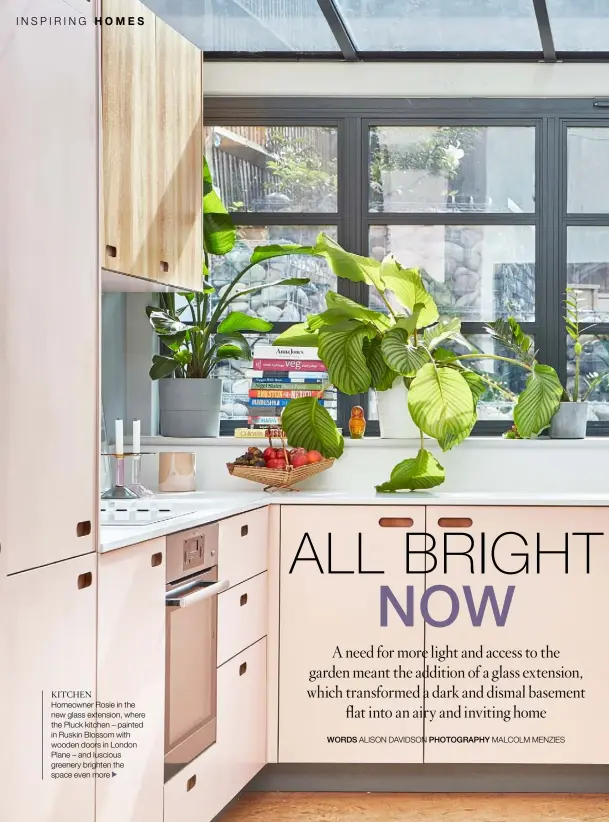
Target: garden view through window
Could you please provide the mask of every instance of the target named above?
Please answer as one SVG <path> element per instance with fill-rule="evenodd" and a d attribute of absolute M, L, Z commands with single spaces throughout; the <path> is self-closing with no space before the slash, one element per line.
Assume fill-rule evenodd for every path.
<path fill-rule="evenodd" d="M 254 246 L 269 243 L 312 244 L 321 230 L 350 250 L 379 260 L 391 253 L 406 267 L 417 267 L 442 316 L 459 318 L 468 344 L 484 353 L 507 354 L 484 332 L 486 323 L 513 315 L 533 339 L 541 361 L 551 363 L 570 385 L 574 369 L 572 348 L 548 306 L 558 307 L 566 285 L 578 289 L 582 323 L 594 325 L 585 338 L 582 372 L 584 383 L 609 366 L 609 189 L 603 169 L 609 168 L 609 129 L 602 124 L 574 125 L 561 131 L 565 162 L 565 192 L 553 206 L 552 219 L 564 225 L 565 243 L 555 247 L 550 266 L 547 235 L 550 218 L 540 207 L 549 173 L 541 145 L 540 121 L 505 117 L 494 124 L 488 120 L 428 123 L 385 118 L 377 123 L 363 115 L 350 119 L 335 117 L 320 125 L 312 115 L 277 125 L 254 116 L 248 125 L 213 116 L 206 130 L 205 149 L 216 187 L 237 226 L 237 242 L 231 254 L 211 260 L 211 281 L 220 292 L 248 260 Z M 307 286 L 277 286 L 234 303 L 232 308 L 273 322 L 273 331 L 250 340 L 268 343 L 291 325 L 325 309 L 325 294 L 332 289 L 379 311 L 388 310 L 378 296 L 359 285 L 336 277 L 322 258 L 302 256 L 276 258 L 254 267 L 241 285 L 295 276 L 309 278 Z M 524 388 L 525 372 L 501 362 L 486 360 L 474 366 L 492 378 L 497 388 L 489 387 L 479 403 L 478 434 L 493 421 L 495 434 L 511 425 L 515 395 Z M 222 433 L 246 423 L 251 364 L 232 362 L 219 366 L 224 383 Z M 364 404 L 372 435 L 377 432 L 375 395 L 339 396 L 330 411 L 344 429 L 352 405 Z M 591 422 L 609 422 L 609 381 L 604 381 L 591 392 Z M 361 157 L 361 169 L 355 170 L 353 157 Z"/>

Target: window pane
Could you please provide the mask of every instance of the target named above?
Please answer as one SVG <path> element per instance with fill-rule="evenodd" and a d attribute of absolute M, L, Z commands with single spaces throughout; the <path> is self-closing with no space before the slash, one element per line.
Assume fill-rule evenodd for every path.
<path fill-rule="evenodd" d="M 451 127 L 371 127 L 370 132 L 370 183 L 369 206 L 372 212 L 480 212 L 511 213 L 534 212 L 535 168 L 535 129 L 531 127 L 491 127 L 455 126 Z"/>
<path fill-rule="evenodd" d="M 247 426 L 250 413 L 248 406 L 250 399 L 249 392 L 252 387 L 252 362 L 231 360 L 220 364 L 215 371 L 215 376 L 222 378 L 223 384 L 221 419 L 238 420 Z M 276 338 L 277 334 L 247 334 L 245 335 L 254 351 L 257 344 L 267 345 L 272 343 Z M 324 403 L 333 419 L 337 419 L 337 393 L 335 389 L 330 389 L 324 396 Z M 265 411 L 259 407 L 255 412 L 257 416 L 251 418 L 251 425 L 263 427 L 266 423 L 256 421 Z M 286 391 L 294 387 L 286 384 Z M 258 394 L 256 399 L 261 399 Z"/>
<path fill-rule="evenodd" d="M 360 49 L 374 51 L 473 51 L 540 50 L 540 40 L 532 0 L 419 0 L 339 0 L 339 7 L 346 19 Z"/>
<path fill-rule="evenodd" d="M 223 201 L 230 211 L 262 212 L 337 212 L 337 129 L 329 127 L 297 126 L 214 126 L 206 128 L 206 156 L 210 159 L 213 179 Z"/>
<path fill-rule="evenodd" d="M 548 9 L 555 45 L 558 50 L 571 51 L 607 51 L 609 39 L 609 9 L 606 0 L 547 0 Z"/>
<path fill-rule="evenodd" d="M 609 336 L 603 335 L 586 335 L 582 337 L 583 348 L 580 366 L 580 397 L 584 395 L 588 389 L 590 381 L 597 375 L 602 375 L 609 372 Z M 598 387 L 592 389 L 588 398 L 591 404 L 589 410 L 589 421 L 609 421 L 609 379 L 602 382 Z M 572 394 L 574 387 L 575 364 L 573 340 L 567 336 L 567 388 Z"/>
<path fill-rule="evenodd" d="M 568 284 L 579 291 L 580 306 L 583 321 L 592 321 L 609 322 L 609 227 L 573 227 L 568 227 L 567 272 Z"/>
<path fill-rule="evenodd" d="M 171 26 L 205 51 L 232 51 L 236 52 L 277 51 L 327 51 L 338 52 L 338 46 L 315 0 L 208 0 L 147 0 L 147 5 Z"/>
<path fill-rule="evenodd" d="M 305 320 L 307 315 L 325 310 L 325 295 L 328 290 L 336 288 L 336 278 L 323 258 L 298 255 L 292 255 L 272 259 L 255 266 L 244 276 L 237 286 L 238 292 L 252 287 L 259 283 L 267 283 L 295 277 L 310 278 L 309 284 L 301 286 L 276 285 L 258 292 L 247 295 L 231 304 L 230 310 L 241 311 L 273 322 L 292 323 Z M 239 227 L 237 243 L 231 253 L 223 257 L 214 257 L 211 266 L 211 280 L 221 296 L 233 279 L 249 262 L 253 250 L 257 245 L 276 244 L 295 244 L 312 245 L 321 230 L 336 240 L 336 226 L 270 226 L 266 227 Z"/>
<path fill-rule="evenodd" d="M 573 213 L 609 213 L 608 179 L 605 172 L 609 165 L 609 128 L 569 128 L 568 133 L 568 212 Z"/>
<path fill-rule="evenodd" d="M 521 321 L 535 321 L 535 230 L 533 226 L 433 226 L 406 225 L 402 226 L 371 226 L 369 239 L 371 256 L 380 259 L 391 252 L 403 266 L 420 268 L 426 286 L 435 299 L 441 314 L 449 314 L 467 321 L 487 321 L 510 315 Z M 370 305 L 378 310 L 385 310 L 375 291 L 370 289 Z"/>
<path fill-rule="evenodd" d="M 497 383 L 497 387 L 489 386 L 478 404 L 478 420 L 513 420 L 513 411 L 514 401 L 510 394 L 517 395 L 524 389 L 527 373 L 524 369 L 504 362 L 488 360 L 473 360 L 468 363 L 472 369 L 489 378 L 492 382 Z M 505 356 L 511 356 L 510 352 L 501 345 L 492 340 L 488 335 L 467 335 L 469 342 L 483 353 Z M 369 398 L 369 419 L 374 420 L 378 419 L 375 392 L 371 390 Z M 460 353 L 470 353 L 464 346 L 447 346 Z"/>

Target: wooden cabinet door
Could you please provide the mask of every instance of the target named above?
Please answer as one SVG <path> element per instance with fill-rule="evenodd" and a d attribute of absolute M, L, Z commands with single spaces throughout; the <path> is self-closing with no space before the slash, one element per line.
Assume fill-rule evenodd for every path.
<path fill-rule="evenodd" d="M 201 51 L 158 17 L 156 23 L 156 74 L 158 114 L 158 192 L 159 208 L 158 231 L 158 279 L 166 283 L 179 286 L 187 290 L 200 290 L 202 281 L 202 166 L 203 144 L 202 117 L 202 70 Z"/>
<path fill-rule="evenodd" d="M 105 703 L 129 702 L 135 705 L 133 712 L 144 713 L 143 727 L 132 729 L 130 741 L 137 742 L 137 748 L 124 750 L 121 761 L 124 767 L 116 770 L 116 778 L 98 780 L 96 803 L 96 822 L 114 822 L 123 818 L 135 822 L 163 822 L 164 723 L 165 665 L 165 539 L 161 538 L 103 554 L 99 559 L 98 627 L 98 700 Z"/>
<path fill-rule="evenodd" d="M 266 674 L 267 657 L 266 638 L 263 638 L 218 668 L 218 715 L 217 738 L 220 760 L 219 788 L 224 804 L 232 800 L 266 764 L 267 679 Z"/>
<path fill-rule="evenodd" d="M 426 510 L 421 506 L 322 506 L 296 505 L 281 507 L 281 528 L 279 725 L 279 762 L 422 762 L 423 702 L 423 625 L 419 616 L 409 628 L 387 598 L 389 588 L 395 602 L 413 615 L 407 603 L 410 596 L 415 606 L 424 591 L 421 554 L 411 556 L 411 573 L 407 573 L 406 546 L 420 551 L 423 547 Z"/>
<path fill-rule="evenodd" d="M 5 818 L 30 822 L 94 822 L 95 781 L 93 776 L 78 778 L 57 765 L 64 763 L 65 747 L 55 752 L 52 744 L 62 741 L 64 719 L 55 719 L 55 725 L 51 727 L 52 713 L 66 713 L 52 704 L 82 702 L 64 693 L 87 693 L 88 712 L 95 712 L 96 574 L 96 557 L 85 556 L 15 575 L 4 580 L 5 613 L 10 620 L 6 628 L 10 674 L 6 712 L 8 724 L 3 733 L 3 745 L 9 753 L 2 791 L 10 794 L 10 812 Z"/>
<path fill-rule="evenodd" d="M 97 232 L 98 188 L 96 26 L 16 26 L 18 16 L 64 17 L 70 10 L 62 0 L 11 0 L 0 4 L 0 97 L 3 107 L 0 159 L 0 232 L 2 298 L 0 302 L 0 437 L 2 456 L 0 468 L 0 573 L 14 573 L 95 550 L 99 432 L 98 409 L 98 353 L 99 273 Z"/>
<path fill-rule="evenodd" d="M 102 16 L 143 18 L 143 24 L 130 26 L 106 25 L 102 28 L 102 180 L 103 218 L 101 259 L 104 268 L 122 273 L 154 280 L 161 279 L 158 255 L 158 125 L 156 91 L 155 15 L 138 0 L 102 0 Z"/>
<path fill-rule="evenodd" d="M 602 633 L 606 610 L 606 581 L 609 575 L 609 508 L 514 507 L 429 507 L 427 511 L 427 530 L 435 540 L 436 569 L 430 555 L 426 580 L 427 607 L 426 648 L 431 675 L 426 680 L 425 762 L 539 763 L 591 764 L 609 762 L 609 711 L 606 706 L 606 684 L 609 678 L 609 660 Z M 568 548 L 568 573 L 565 573 L 565 544 Z M 585 541 L 590 544 L 588 573 Z M 494 614 L 491 599 L 498 601 Z"/>

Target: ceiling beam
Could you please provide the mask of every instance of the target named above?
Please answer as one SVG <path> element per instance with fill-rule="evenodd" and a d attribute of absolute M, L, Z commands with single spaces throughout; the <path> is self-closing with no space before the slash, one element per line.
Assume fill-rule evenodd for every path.
<path fill-rule="evenodd" d="M 544 60 L 548 62 L 556 62 L 557 58 L 547 5 L 547 0 L 533 0 L 534 8 L 542 46 Z"/>
<path fill-rule="evenodd" d="M 354 61 L 358 60 L 357 50 L 352 36 L 349 31 L 346 23 L 339 10 L 337 3 L 333 0 L 317 0 L 320 9 L 323 14 L 342 53 L 345 60 Z"/>

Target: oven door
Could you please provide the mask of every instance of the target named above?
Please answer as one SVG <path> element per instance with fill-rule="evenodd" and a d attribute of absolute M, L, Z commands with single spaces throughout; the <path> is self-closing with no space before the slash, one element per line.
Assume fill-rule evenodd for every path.
<path fill-rule="evenodd" d="M 216 741 L 216 672 L 217 650 L 217 594 L 229 587 L 229 581 L 217 582 L 217 567 L 188 579 L 166 587 L 166 682 L 165 751 L 166 779 L 171 776 Z"/>

